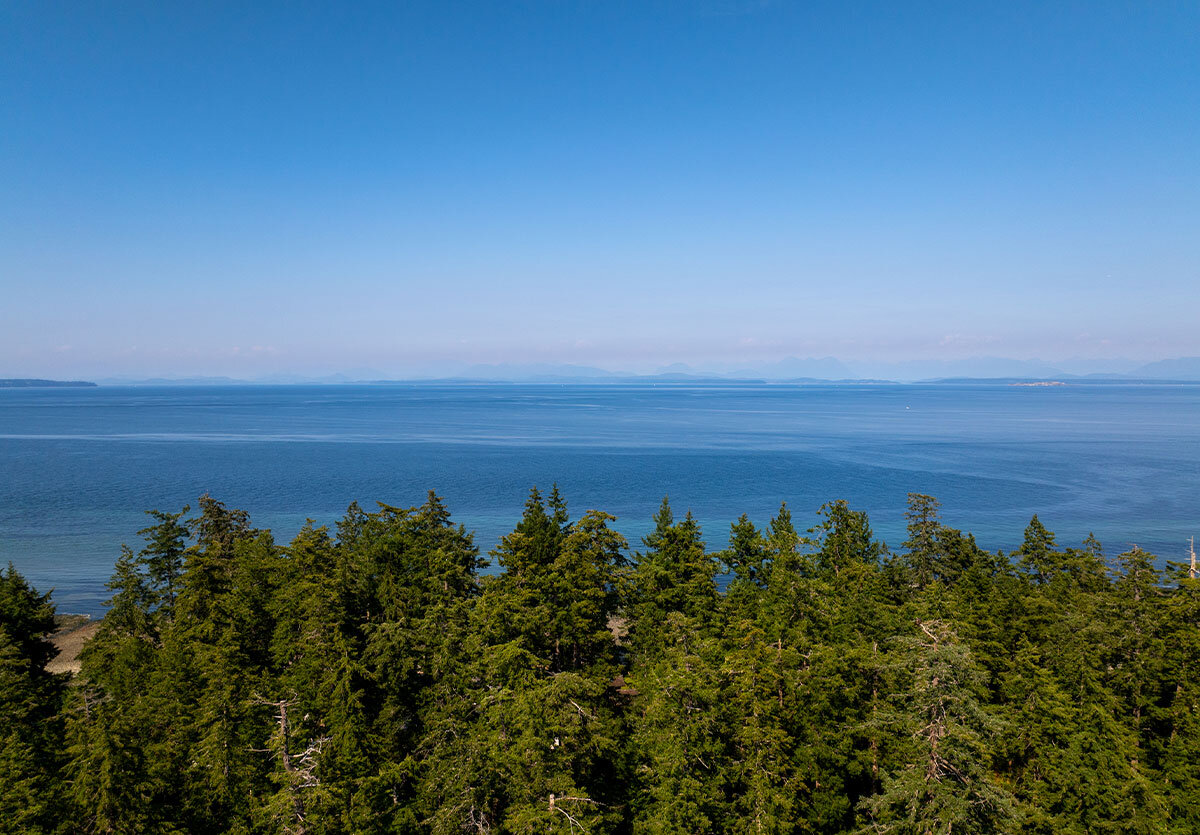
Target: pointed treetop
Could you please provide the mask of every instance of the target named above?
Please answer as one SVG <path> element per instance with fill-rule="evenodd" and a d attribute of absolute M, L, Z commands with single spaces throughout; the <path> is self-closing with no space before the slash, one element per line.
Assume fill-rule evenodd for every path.
<path fill-rule="evenodd" d="M 348 507 L 344 517 L 336 523 L 337 534 L 339 542 L 345 544 L 351 544 L 358 540 L 366 523 L 367 515 L 356 501 L 352 501 Z"/>
<path fill-rule="evenodd" d="M 908 521 L 909 540 L 904 544 L 912 552 L 928 554 L 934 550 L 933 539 L 941 525 L 939 517 L 940 501 L 931 495 L 916 493 L 909 493 L 907 498 L 908 506 L 905 516 Z"/>
<path fill-rule="evenodd" d="M 1047 530 L 1035 513 L 1025 530 L 1023 543 L 1016 553 L 1020 555 L 1019 564 L 1037 583 L 1045 583 L 1062 574 L 1065 569 L 1063 556 L 1056 553 L 1055 535 Z"/>
<path fill-rule="evenodd" d="M 533 486 L 526 501 L 522 519 L 517 529 L 542 527 L 548 519 L 541 494 L 537 487 Z"/>
<path fill-rule="evenodd" d="M 179 537 L 186 537 L 187 531 L 185 525 L 179 520 L 191 510 L 190 505 L 185 505 L 181 510 L 175 513 L 169 513 L 158 510 L 146 510 L 146 514 L 156 520 L 156 524 L 151 525 L 137 531 L 138 535 L 158 543 L 163 535 L 171 535 L 172 539 Z"/>
<path fill-rule="evenodd" d="M 855 562 L 877 564 L 884 547 L 874 538 L 866 512 L 851 510 L 846 499 L 825 503 L 817 512 L 824 520 L 807 532 L 819 537 L 815 544 L 820 548 L 817 557 L 822 567 L 838 575 L 844 567 Z"/>
<path fill-rule="evenodd" d="M 551 512 L 551 517 L 556 526 L 563 532 L 567 531 L 570 521 L 566 499 L 562 497 L 558 488 L 557 483 L 554 483 L 546 504 Z"/>
<path fill-rule="evenodd" d="M 761 543 L 761 535 L 756 527 L 749 519 L 747 514 L 743 513 L 730 527 L 730 548 L 739 552 L 746 552 L 749 548 Z"/>
<path fill-rule="evenodd" d="M 691 510 L 690 509 L 686 512 L 684 521 L 680 524 L 683 528 L 699 530 L 699 525 L 695 519 Z"/>
<path fill-rule="evenodd" d="M 223 503 L 213 498 L 207 492 L 198 501 L 200 516 L 189 521 L 198 543 L 204 550 L 227 555 L 231 552 L 234 543 L 250 535 L 249 514 L 245 510 L 230 509 Z"/>
<path fill-rule="evenodd" d="M 665 537 L 674 525 L 674 518 L 669 501 L 669 496 L 664 495 L 659 510 L 651 517 L 655 523 L 655 528 L 653 532 L 642 539 L 644 546 L 651 550 L 656 550 L 661 547 Z"/>
<path fill-rule="evenodd" d="M 1055 546 L 1055 535 L 1044 527 L 1035 513 L 1025 530 L 1022 551 L 1028 553 L 1041 553 L 1053 550 Z"/>
<path fill-rule="evenodd" d="M 450 513 L 443 501 L 433 490 L 428 490 L 426 503 L 417 510 L 421 519 L 431 522 L 437 527 L 448 527 L 450 518 Z"/>
<path fill-rule="evenodd" d="M 792 548 L 799 544 L 799 538 L 792 521 L 792 516 L 784 501 L 777 514 L 769 523 L 769 538 L 781 548 L 786 549 L 790 546 Z"/>
<path fill-rule="evenodd" d="M 741 580 L 761 586 L 765 585 L 770 566 L 766 543 L 762 535 L 746 514 L 742 514 L 730 527 L 729 549 L 723 553 L 722 559 L 730 570 Z"/>
<path fill-rule="evenodd" d="M 104 586 L 113 594 L 104 604 L 109 608 L 103 621 L 106 625 L 132 635 L 144 635 L 150 632 L 150 609 L 154 595 L 147 586 L 146 580 L 140 570 L 139 560 L 128 546 L 122 544 L 120 554 L 116 561 L 113 574 Z"/>
<path fill-rule="evenodd" d="M 552 525 L 551 517 L 547 515 L 545 505 L 540 492 L 535 485 L 531 490 L 526 502 L 521 520 L 516 526 L 514 532 L 530 537 L 545 537 L 550 533 Z"/>
<path fill-rule="evenodd" d="M 182 574 L 189 530 L 182 517 L 191 509 L 187 506 L 175 513 L 168 513 L 157 510 L 146 511 L 148 515 L 157 520 L 157 524 L 144 528 L 138 532 L 144 539 L 146 544 L 138 554 L 138 564 L 146 570 L 149 592 L 153 605 L 161 609 L 161 614 L 167 618 L 171 617 Z"/>
<path fill-rule="evenodd" d="M 652 518 L 656 524 L 656 531 L 660 533 L 664 532 L 674 524 L 673 513 L 670 506 L 668 495 L 664 495 L 659 509 Z"/>

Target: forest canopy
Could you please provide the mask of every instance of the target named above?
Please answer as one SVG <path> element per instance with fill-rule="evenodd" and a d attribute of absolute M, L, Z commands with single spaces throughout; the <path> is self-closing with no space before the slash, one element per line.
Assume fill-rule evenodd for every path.
<path fill-rule="evenodd" d="M 75 676 L 52 674 L 54 606 L 11 567 L 0 573 L 0 831 L 114 833 L 1049 833 L 1200 832 L 1200 581 L 1136 547 L 1109 559 L 1095 539 L 1064 547 L 1034 516 L 1017 551 L 993 554 L 942 521 L 936 498 L 910 495 L 908 539 L 895 551 L 876 541 L 865 513 L 831 501 L 808 523 L 797 523 L 786 505 L 761 529 L 743 515 L 714 550 L 689 512 L 680 519 L 664 498 L 652 532 L 631 549 L 603 511 L 572 518 L 557 488 L 544 497 L 534 489 L 519 523 L 490 554 L 500 570 L 490 574 L 474 540 L 433 492 L 417 507 L 350 508 L 334 529 L 308 524 L 286 545 L 210 496 L 177 512 L 150 511 L 137 548 L 124 547 L 115 563 L 108 611 Z"/>

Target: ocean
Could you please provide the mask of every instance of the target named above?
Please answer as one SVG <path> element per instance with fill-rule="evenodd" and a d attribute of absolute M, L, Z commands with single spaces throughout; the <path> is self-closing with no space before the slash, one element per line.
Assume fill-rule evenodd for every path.
<path fill-rule="evenodd" d="M 530 487 L 558 484 L 575 516 L 592 507 L 610 512 L 634 549 L 665 494 L 679 515 L 689 509 L 701 523 L 710 549 L 726 546 L 729 523 L 743 513 L 764 524 L 786 500 L 799 528 L 815 525 L 820 504 L 838 498 L 868 512 L 877 536 L 895 549 L 903 542 L 906 493 L 929 493 L 941 499 L 944 523 L 973 533 L 985 548 L 1013 550 L 1034 513 L 1068 546 L 1094 532 L 1112 556 L 1135 543 L 1165 559 L 1184 559 L 1188 537 L 1200 534 L 1200 385 L 1085 384 L 1048 387 L 941 385 L 379 385 L 345 386 L 115 387 L 64 389 L 0 389 L 0 561 L 10 561 L 40 590 L 52 589 L 59 611 L 102 614 L 106 582 L 122 542 L 137 548 L 147 509 L 177 510 L 205 492 L 248 513 L 285 543 L 308 518 L 332 525 L 354 499 L 364 506 L 420 504 L 432 488 L 486 552 L 517 522 Z"/>

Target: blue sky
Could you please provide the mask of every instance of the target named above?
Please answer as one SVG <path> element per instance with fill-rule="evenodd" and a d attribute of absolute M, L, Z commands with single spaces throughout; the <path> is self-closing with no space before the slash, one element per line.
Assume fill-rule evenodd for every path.
<path fill-rule="evenodd" d="M 389 4 L 5 3 L 0 12 L 0 376 L 323 373 L 364 367 L 402 375 L 483 362 L 568 362 L 639 371 L 678 361 L 702 365 L 830 355 L 858 361 L 950 359 L 978 356 L 1151 359 L 1200 353 L 1200 5 L 1194 2 L 802 3 L 739 0 L 473 3 L 448 1 Z"/>

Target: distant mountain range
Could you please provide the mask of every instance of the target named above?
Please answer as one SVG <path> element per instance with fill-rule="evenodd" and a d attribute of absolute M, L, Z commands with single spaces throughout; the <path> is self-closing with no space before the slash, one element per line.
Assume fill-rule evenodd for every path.
<path fill-rule="evenodd" d="M 557 384 L 688 384 L 839 383 L 868 384 L 981 381 L 1008 382 L 1056 380 L 1082 382 L 1151 381 L 1200 382 L 1200 357 L 1184 357 L 1145 363 L 1127 360 L 1068 360 L 1057 363 L 989 357 L 955 360 L 912 360 L 896 362 L 843 361 L 833 357 L 811 358 L 791 357 L 763 364 L 732 364 L 704 368 L 676 362 L 650 373 L 635 373 L 574 364 L 532 363 L 479 364 L 452 369 L 437 375 L 392 375 L 372 368 L 321 376 L 278 374 L 252 379 L 239 379 L 225 376 L 161 377 L 148 378 L 116 377 L 99 380 L 102 385 L 172 385 L 176 386 L 317 384 L 496 383 L 515 382 Z M 0 381 L 0 385 L 93 385 L 88 383 L 60 383 L 52 381 Z"/>
<path fill-rule="evenodd" d="M 1185 358 L 1166 359 L 1146 364 L 1133 371 L 1130 375 L 1152 379 L 1200 380 L 1200 357 L 1183 357 Z"/>

